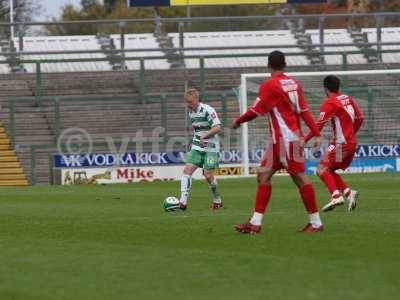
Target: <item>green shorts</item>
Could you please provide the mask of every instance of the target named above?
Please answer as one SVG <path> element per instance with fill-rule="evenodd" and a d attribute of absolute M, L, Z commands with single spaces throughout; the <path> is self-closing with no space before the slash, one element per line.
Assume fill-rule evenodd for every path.
<path fill-rule="evenodd" d="M 194 165 L 200 168 L 202 168 L 206 170 L 210 170 L 215 169 L 219 167 L 219 153 L 217 152 L 207 152 L 195 150 L 192 149 L 191 151 L 187 153 L 186 162 Z"/>

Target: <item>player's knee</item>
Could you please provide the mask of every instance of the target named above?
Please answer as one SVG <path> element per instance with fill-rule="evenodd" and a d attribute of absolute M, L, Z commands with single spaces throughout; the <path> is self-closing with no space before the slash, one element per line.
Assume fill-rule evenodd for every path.
<path fill-rule="evenodd" d="M 292 174 L 291 176 L 295 184 L 300 188 L 306 185 L 311 183 L 310 179 L 303 173 Z"/>
<path fill-rule="evenodd" d="M 266 184 L 270 183 L 269 175 L 268 177 L 267 175 L 262 173 L 258 173 L 257 178 L 258 185 Z"/>
<path fill-rule="evenodd" d="M 195 169 L 194 167 L 190 165 L 186 165 L 183 172 L 186 175 L 192 175 L 194 173 Z"/>
<path fill-rule="evenodd" d="M 207 181 L 211 181 L 213 178 L 213 172 L 212 172 L 206 171 L 208 172 L 204 172 L 204 174 L 203 174 L 205 178 Z"/>

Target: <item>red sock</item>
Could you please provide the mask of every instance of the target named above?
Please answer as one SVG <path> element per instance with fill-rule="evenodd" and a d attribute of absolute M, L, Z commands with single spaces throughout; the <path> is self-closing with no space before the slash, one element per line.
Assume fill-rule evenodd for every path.
<path fill-rule="evenodd" d="M 255 212 L 259 213 L 264 214 L 271 195 L 271 191 L 272 189 L 270 184 L 262 184 L 258 186 L 257 191 L 255 203 Z"/>
<path fill-rule="evenodd" d="M 320 178 L 324 183 L 328 189 L 331 195 L 332 194 L 334 193 L 334 191 L 338 190 L 335 180 L 331 173 L 328 171 L 323 172 L 325 173 L 319 174 L 318 174 Z"/>
<path fill-rule="evenodd" d="M 348 186 L 343 180 L 340 175 L 334 172 L 331 173 L 334 179 L 337 186 L 342 193 L 346 188 L 347 190 Z M 349 195 L 345 195 L 346 197 Z"/>
<path fill-rule="evenodd" d="M 303 186 L 299 189 L 299 190 L 303 203 L 308 213 L 310 214 L 318 212 L 318 208 L 315 195 L 314 189 L 312 185 L 313 184 L 307 184 Z"/>

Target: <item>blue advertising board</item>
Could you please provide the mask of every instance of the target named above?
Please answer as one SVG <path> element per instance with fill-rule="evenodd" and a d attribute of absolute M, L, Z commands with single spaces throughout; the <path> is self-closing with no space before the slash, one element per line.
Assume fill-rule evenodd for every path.
<path fill-rule="evenodd" d="M 127 166 L 150 166 L 161 165 L 182 164 L 185 160 L 185 152 L 162 152 L 160 153 L 133 153 L 113 154 L 109 153 L 91 154 L 67 155 L 54 154 L 54 167 L 59 168 L 94 167 Z M 362 145 L 358 146 L 355 158 L 358 161 L 368 158 L 375 158 L 380 161 L 383 158 L 387 158 L 400 157 L 400 144 L 395 145 Z M 220 162 L 227 164 L 237 164 L 241 163 L 242 159 L 241 151 L 233 149 L 228 151 L 221 151 L 220 156 Z M 313 164 L 317 164 L 323 152 L 323 148 L 315 153 L 308 147 L 304 152 L 306 160 Z M 250 162 L 255 163 L 260 161 L 264 151 L 263 149 L 256 149 L 249 154 Z"/>
<path fill-rule="evenodd" d="M 343 173 L 373 173 L 392 172 L 396 172 L 400 171 L 397 165 L 398 158 L 391 157 L 393 158 L 372 158 L 354 159 L 352 163 Z M 306 161 L 306 174 L 315 174 L 318 166 L 318 161 Z M 339 169 L 339 173 L 341 172 Z"/>

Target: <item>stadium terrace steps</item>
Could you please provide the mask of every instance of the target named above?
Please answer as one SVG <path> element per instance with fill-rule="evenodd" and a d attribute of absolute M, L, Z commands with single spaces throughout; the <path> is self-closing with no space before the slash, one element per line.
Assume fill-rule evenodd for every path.
<path fill-rule="evenodd" d="M 24 183 L 23 184 L 24 180 L 19 179 L 15 179 L 13 180 L 1 181 L 0 184 L 0 186 L 26 186 L 29 185 Z"/>
<path fill-rule="evenodd" d="M 30 136 L 26 136 L 22 137 L 16 136 L 15 141 L 16 144 L 18 145 L 25 144 L 30 145 L 34 145 L 53 144 L 55 140 L 53 136 L 46 135 L 42 135 L 36 134 L 38 135 Z"/>
<path fill-rule="evenodd" d="M 353 39 L 349 33 L 346 29 L 326 29 L 324 32 L 324 42 L 327 44 L 337 44 L 339 45 L 343 43 L 350 44 L 354 43 Z M 326 51 L 338 52 L 338 55 L 325 55 L 324 58 L 326 64 L 333 65 L 338 65 L 342 64 L 342 59 L 341 52 L 352 51 L 360 51 L 356 46 L 336 46 L 332 47 L 326 48 Z M 367 61 L 363 54 L 352 54 L 347 56 L 347 59 L 350 64 L 367 64 Z M 311 29 L 313 30 L 306 30 L 306 34 L 310 35 L 312 44 L 320 44 L 320 34 L 319 30 Z"/>
<path fill-rule="evenodd" d="M 18 162 L 17 157 L 15 155 L 11 156 L 7 155 L 3 155 L 5 156 L 0 156 L 0 163 L 6 162 L 7 163 L 14 162 L 12 163 Z M 8 150 L 4 150 L 7 152 L 8 154 Z"/>
<path fill-rule="evenodd" d="M 99 94 L 99 92 L 106 94 L 138 94 L 138 76 L 136 72 L 109 71 L 107 72 L 88 72 L 66 73 L 43 73 L 41 80 L 42 84 L 41 95 L 46 96 L 81 95 Z M 30 97 L 36 95 L 36 78 L 35 74 L 0 74 L 0 96 L 3 100 L 0 101 L 9 100 L 9 97 L 4 99 L 5 96 L 23 97 L 23 96 Z"/>
<path fill-rule="evenodd" d="M 14 129 L 15 137 L 14 141 L 15 153 L 27 175 L 27 179 L 31 181 L 31 145 L 39 146 L 54 143 L 54 136 L 50 129 L 47 121 L 40 107 L 38 107 L 31 93 L 30 98 L 18 99 L 13 100 L 14 104 L 15 120 L 15 125 Z M 10 120 L 10 102 L 8 97 L 1 97 L 0 100 L 1 107 L 0 112 L 0 117 L 3 121 L 4 127 L 0 129 L 0 135 L 5 132 L 3 128 L 6 128 L 9 135 L 12 131 Z M 4 145 L 0 144 L 0 148 L 2 151 L 11 149 L 9 145 Z M 22 74 L 22 78 L 26 75 Z M 26 152 L 27 156 L 24 155 Z"/>
<path fill-rule="evenodd" d="M 6 158 L 14 156 L 15 154 L 14 150 L 4 150 L 0 152 L 0 160 L 4 158 Z"/>
<path fill-rule="evenodd" d="M 32 90 L 29 85 L 26 79 L 28 77 L 32 77 L 25 74 L 0 74 L 0 101 L 3 102 L 5 96 L 7 100 L 11 97 L 15 97 L 32 96 L 33 94 Z"/>
<path fill-rule="evenodd" d="M 188 48 L 242 46 L 264 46 L 268 44 L 296 46 L 296 41 L 292 33 L 288 30 L 273 30 L 271 31 L 243 31 L 221 32 L 195 32 L 185 33 L 184 38 L 184 46 Z M 205 64 L 207 68 L 247 67 L 265 65 L 267 64 L 266 57 L 238 57 L 217 59 L 213 58 L 205 60 Z M 245 50 L 186 50 L 185 55 L 241 54 L 248 53 L 265 53 L 266 49 L 253 49 Z M 289 65 L 309 65 L 305 54 L 301 54 L 295 57 L 289 56 L 287 60 Z M 185 59 L 185 64 L 188 69 L 197 69 L 199 64 L 199 59 Z M 171 33 L 169 34 L 176 49 L 179 47 L 179 40 L 180 38 L 178 33 Z M 302 52 L 301 48 L 285 48 L 284 51 L 289 52 Z"/>
<path fill-rule="evenodd" d="M 14 151 L 11 148 L 10 141 L 6 135 L 4 129 L 3 124 L 0 123 L 0 129 L 1 127 L 0 136 L 0 186 L 24 186 L 28 185 L 27 179 Z"/>
<path fill-rule="evenodd" d="M 382 37 L 381 35 L 382 42 L 392 42 L 400 40 L 400 27 L 383 27 L 382 30 Z M 399 52 L 395 53 L 386 53 L 382 54 L 382 59 L 384 63 L 390 64 L 394 64 L 399 62 L 400 58 L 400 53 Z M 366 35 L 369 42 L 373 43 L 377 42 L 377 38 L 378 36 L 376 28 L 364 28 L 360 31 Z M 382 46 L 382 50 L 387 50 L 400 49 L 400 45 L 391 45 L 387 46 Z"/>
<path fill-rule="evenodd" d="M 0 137 L 0 145 L 9 145 L 10 143 L 9 139 L 7 138 L 9 137 Z"/>
<path fill-rule="evenodd" d="M 0 175 L 4 175 L 3 176 L 16 174 L 20 175 L 21 174 L 25 176 L 25 175 L 22 169 L 21 168 L 17 168 L 11 167 L 12 168 L 0 166 Z M 13 179 L 11 178 L 10 178 L 11 180 Z M 1 182 L 0 184 L 1 186 Z"/>
<path fill-rule="evenodd" d="M 2 174 L 0 170 L 0 181 L 7 181 L 21 180 L 26 180 L 25 174 L 21 173 L 22 174 L 15 173 L 10 176 L 12 174 L 6 173 L 7 174 Z M 10 177 L 12 177 L 12 180 L 10 180 Z M 6 182 L 8 183 L 10 182 Z"/>
<path fill-rule="evenodd" d="M 159 48 L 159 45 L 156 37 L 152 34 L 125 34 L 125 49 L 155 49 Z M 145 61 L 145 65 L 146 69 L 158 69 L 167 70 L 171 68 L 171 65 L 167 59 L 167 57 L 164 59 L 157 59 L 149 60 Z M 161 57 L 165 55 L 163 54 L 161 47 L 159 51 L 137 52 L 126 52 L 125 55 L 127 57 L 138 57 L 136 58 L 144 57 L 149 58 L 147 57 L 157 56 Z M 129 70 L 136 70 L 140 69 L 140 62 L 138 61 L 129 60 L 125 62 L 126 66 Z M 111 36 L 117 49 L 120 49 L 121 41 L 121 36 L 116 34 L 111 35 Z"/>

